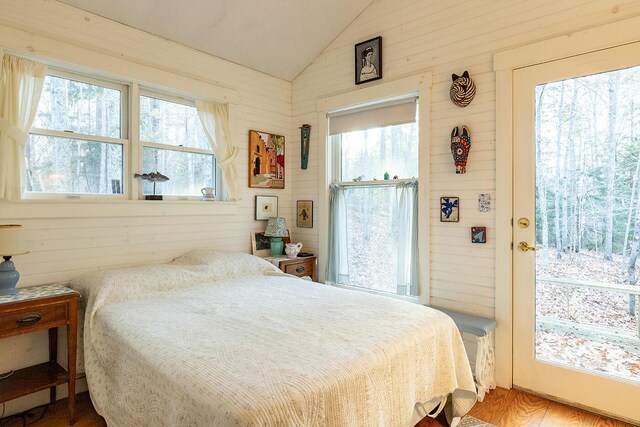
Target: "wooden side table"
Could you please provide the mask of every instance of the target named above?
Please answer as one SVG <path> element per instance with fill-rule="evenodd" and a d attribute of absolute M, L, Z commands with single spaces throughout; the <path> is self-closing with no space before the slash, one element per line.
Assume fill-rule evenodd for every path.
<path fill-rule="evenodd" d="M 75 422 L 75 401 L 77 322 L 77 304 L 79 293 L 61 285 L 50 285 L 19 289 L 16 295 L 0 296 L 0 339 L 47 329 L 49 336 L 49 361 L 17 370 L 0 382 L 0 403 L 49 388 L 51 404 L 56 401 L 56 385 L 68 383 L 68 417 L 70 425 Z M 57 363 L 57 354 L 58 326 L 67 326 L 67 371 Z"/>
<path fill-rule="evenodd" d="M 317 282 L 317 274 L 316 269 L 317 260 L 316 256 L 311 256 L 307 257 L 300 257 L 292 259 L 286 257 L 279 261 L 279 267 L 283 272 L 300 277 L 310 276 L 313 282 Z"/>

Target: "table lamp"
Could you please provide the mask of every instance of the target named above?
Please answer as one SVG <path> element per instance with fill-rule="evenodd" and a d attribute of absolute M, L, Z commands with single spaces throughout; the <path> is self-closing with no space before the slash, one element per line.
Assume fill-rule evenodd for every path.
<path fill-rule="evenodd" d="M 11 295 L 16 293 L 16 284 L 20 276 L 18 271 L 15 270 L 15 266 L 11 259 L 12 256 L 25 254 L 29 253 L 24 244 L 24 239 L 22 233 L 22 226 L 14 224 L 7 224 L 5 225 L 0 225 L 0 256 L 4 257 L 4 262 L 0 263 L 0 295 Z"/>
<path fill-rule="evenodd" d="M 286 225 L 285 218 L 281 217 L 269 217 L 267 225 L 264 235 L 267 237 L 271 237 L 271 255 L 275 257 L 283 254 L 283 249 L 284 245 L 281 237 L 287 237 L 289 234 Z"/>

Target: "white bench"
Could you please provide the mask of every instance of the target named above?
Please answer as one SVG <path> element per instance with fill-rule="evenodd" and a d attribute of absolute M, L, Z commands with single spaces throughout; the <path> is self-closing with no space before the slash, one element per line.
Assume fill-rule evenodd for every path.
<path fill-rule="evenodd" d="M 484 398 L 485 393 L 491 389 L 495 389 L 495 364 L 494 341 L 494 332 L 497 326 L 497 320 L 459 312 L 453 310 L 430 306 L 450 316 L 453 320 L 461 333 L 466 333 L 475 337 L 477 344 L 475 363 L 475 378 L 477 387 L 478 399 L 481 402 Z"/>

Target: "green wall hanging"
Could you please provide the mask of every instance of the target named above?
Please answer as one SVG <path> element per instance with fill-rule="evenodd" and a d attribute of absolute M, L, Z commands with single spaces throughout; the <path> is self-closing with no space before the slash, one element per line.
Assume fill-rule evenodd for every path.
<path fill-rule="evenodd" d="M 304 124 L 300 127 L 301 133 L 301 169 L 307 169 L 308 164 L 309 150 L 310 136 L 310 132 L 311 126 L 308 124 Z"/>

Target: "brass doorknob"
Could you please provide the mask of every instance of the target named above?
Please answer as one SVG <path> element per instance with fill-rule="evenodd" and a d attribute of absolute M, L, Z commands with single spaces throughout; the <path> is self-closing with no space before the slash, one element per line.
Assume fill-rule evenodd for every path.
<path fill-rule="evenodd" d="M 527 242 L 521 241 L 518 245 L 519 250 L 524 251 L 522 252 L 531 251 L 537 251 L 542 249 L 543 248 L 532 246 L 530 246 Z"/>

